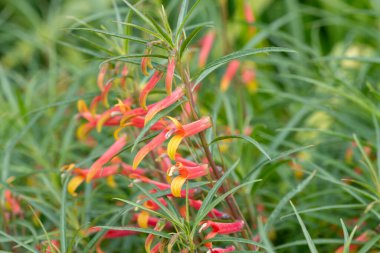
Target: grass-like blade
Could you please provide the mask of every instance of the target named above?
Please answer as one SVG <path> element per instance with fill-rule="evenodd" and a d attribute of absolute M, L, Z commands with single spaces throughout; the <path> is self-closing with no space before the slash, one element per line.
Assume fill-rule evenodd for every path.
<path fill-rule="evenodd" d="M 193 81 L 194 85 L 192 89 L 195 90 L 199 83 L 204 79 L 211 73 L 218 68 L 231 61 L 236 59 L 262 53 L 271 53 L 278 52 L 295 53 L 296 51 L 290 49 L 279 47 L 267 47 L 265 48 L 240 50 L 222 57 L 206 65 L 204 69 L 203 69 L 199 72 L 195 74 L 194 73 Z"/>
<path fill-rule="evenodd" d="M 290 203 L 296 215 L 298 221 L 301 227 L 308 244 L 309 250 L 310 248 L 311 253 L 318 253 L 318 252 L 312 239 L 302 219 L 298 213 L 295 207 L 292 202 L 291 200 Z"/>
<path fill-rule="evenodd" d="M 316 174 L 317 170 L 314 170 L 311 174 L 294 189 L 288 193 L 283 197 L 279 203 L 272 212 L 268 218 L 265 227 L 265 231 L 268 231 L 269 229 L 277 218 L 281 211 L 291 198 L 292 198 L 297 194 L 303 190 L 310 182 Z"/>
<path fill-rule="evenodd" d="M 228 139 L 241 139 L 245 140 L 253 145 L 258 149 L 260 150 L 262 154 L 266 156 L 267 159 L 271 161 L 272 160 L 268 153 L 262 147 L 257 141 L 250 137 L 245 135 L 229 135 L 227 136 L 221 136 L 216 138 L 209 143 L 209 145 L 210 145 L 218 141 Z"/>

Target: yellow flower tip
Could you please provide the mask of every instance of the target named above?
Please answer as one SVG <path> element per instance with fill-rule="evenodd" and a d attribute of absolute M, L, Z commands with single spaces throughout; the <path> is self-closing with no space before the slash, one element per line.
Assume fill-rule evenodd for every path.
<path fill-rule="evenodd" d="M 138 226 L 142 228 L 146 228 L 148 227 L 149 213 L 146 211 L 141 211 L 141 214 L 140 212 L 137 218 L 137 222 Z"/>
<path fill-rule="evenodd" d="M 89 110 L 85 102 L 83 101 L 85 100 L 80 99 L 82 100 L 78 100 L 77 105 L 78 111 L 81 113 L 88 112 Z"/>
<path fill-rule="evenodd" d="M 113 176 L 108 176 L 107 179 L 107 185 L 112 188 L 116 188 L 117 186 L 116 181 L 115 181 Z"/>
<path fill-rule="evenodd" d="M 97 167 L 95 163 L 90 169 L 87 175 L 86 176 L 86 183 L 88 183 L 92 180 L 99 168 L 98 169 L 98 165 Z"/>
<path fill-rule="evenodd" d="M 102 100 L 103 101 L 103 105 L 107 108 L 111 107 L 110 106 L 108 101 L 108 97 L 109 96 L 105 95 Z"/>
<path fill-rule="evenodd" d="M 179 134 L 173 136 L 170 140 L 168 144 L 167 151 L 167 153 L 169 157 L 171 160 L 175 160 L 176 150 L 177 152 L 178 147 L 181 142 L 183 138 L 183 135 Z"/>
<path fill-rule="evenodd" d="M 75 168 L 75 164 L 73 163 L 69 164 L 68 164 L 61 167 L 60 171 L 68 171 L 68 172 L 74 169 Z"/>
<path fill-rule="evenodd" d="M 171 183 L 171 191 L 174 197 L 181 197 L 181 191 L 182 187 L 186 181 L 186 178 L 181 176 L 177 176 L 179 177 L 174 178 Z"/>
<path fill-rule="evenodd" d="M 110 114 L 108 113 L 106 113 L 102 115 L 97 122 L 96 128 L 98 130 L 96 131 L 100 133 L 102 129 L 102 127 L 105 123 L 110 117 Z"/>
<path fill-rule="evenodd" d="M 226 79 L 222 79 L 220 87 L 221 91 L 224 92 L 228 89 L 230 82 Z"/>
<path fill-rule="evenodd" d="M 69 182 L 67 187 L 68 191 L 71 195 L 75 197 L 76 195 L 77 197 L 77 193 L 75 192 L 78 187 L 83 183 L 84 179 L 82 176 L 76 176 L 72 178 Z"/>
<path fill-rule="evenodd" d="M 118 128 L 114 131 L 113 135 L 115 139 L 115 140 L 119 140 L 120 137 L 119 134 L 124 127 L 120 127 Z"/>
<path fill-rule="evenodd" d="M 151 119 L 152 121 L 152 119 L 157 113 L 158 112 L 149 111 L 148 112 L 145 117 L 144 122 L 144 126 L 146 126 Z"/>
<path fill-rule="evenodd" d="M 87 124 L 83 124 L 77 129 L 76 134 L 77 138 L 82 141 L 86 139 L 87 135 L 88 135 L 89 129 Z"/>
<path fill-rule="evenodd" d="M 175 125 L 178 130 L 182 130 L 183 129 L 182 125 L 177 119 L 170 116 L 166 116 L 166 118 L 167 118 L 171 121 L 172 121 L 174 125 Z"/>

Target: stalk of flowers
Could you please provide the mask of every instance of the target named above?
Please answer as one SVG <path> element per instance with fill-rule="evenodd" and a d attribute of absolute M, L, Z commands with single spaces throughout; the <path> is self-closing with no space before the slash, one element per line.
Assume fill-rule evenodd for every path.
<path fill-rule="evenodd" d="M 145 76 L 149 76 L 148 67 L 154 69 L 150 78 L 140 91 L 138 103 L 131 97 L 124 98 L 112 107 L 101 113 L 96 114 L 97 104 L 103 100 L 104 107 L 108 107 L 108 93 L 114 86 L 111 78 L 104 83 L 106 72 L 102 68 L 98 78 L 98 85 L 101 91 L 100 95 L 94 98 L 89 110 L 83 101 L 78 103 L 79 115 L 87 121 L 80 129 L 78 136 L 85 138 L 92 129 L 97 129 L 99 133 L 103 126 L 112 127 L 119 126 L 114 133 L 116 141 L 86 170 L 77 169 L 73 171 L 75 176 L 69 184 L 70 191 L 74 193 L 76 188 L 85 180 L 89 182 L 98 178 L 109 177 L 119 173 L 126 175 L 133 180 L 131 187 L 138 183 L 143 183 L 150 188 L 147 193 L 160 195 L 155 199 L 150 199 L 140 194 L 137 202 L 142 204 L 136 206 L 140 209 L 132 221 L 142 228 L 155 225 L 155 231 L 175 228 L 180 236 L 185 236 L 183 231 L 177 231 L 184 228 L 174 222 L 170 225 L 158 222 L 151 214 L 158 214 L 165 211 L 169 207 L 175 208 L 183 201 L 196 210 L 201 209 L 203 203 L 196 194 L 200 191 L 195 188 L 182 189 L 185 183 L 191 180 L 197 180 L 211 174 L 214 179 L 218 180 L 223 172 L 219 170 L 207 146 L 204 131 L 212 127 L 211 117 L 205 116 L 198 116 L 193 92 L 190 77 L 178 54 L 178 49 L 163 41 L 161 45 L 168 50 L 167 65 L 165 73 L 161 68 L 155 69 L 151 63 L 152 44 L 148 43 L 145 54 L 141 62 L 141 70 Z M 187 117 L 178 118 L 173 115 L 156 120 L 149 130 L 156 131 L 157 135 L 145 143 L 134 156 L 131 168 L 123 163 L 107 165 L 111 160 L 120 153 L 127 144 L 127 135 L 119 132 L 126 130 L 129 136 L 136 136 L 141 128 L 145 128 L 155 117 L 159 113 L 185 97 L 190 98 L 186 110 Z M 230 215 L 215 208 L 211 209 L 207 215 L 213 219 L 223 219 L 230 218 L 232 222 L 221 222 L 205 220 L 198 224 L 194 224 L 195 228 L 200 225 L 200 231 L 211 228 L 205 239 L 211 239 L 219 234 L 228 234 L 242 232 L 245 224 L 239 213 L 237 204 L 233 202 L 233 198 L 230 194 L 226 199 L 232 215 Z M 199 60 L 199 67 L 204 67 L 212 47 L 216 32 L 211 31 L 202 39 Z M 199 137 L 202 144 L 194 148 L 199 157 L 193 161 L 180 154 L 183 150 L 187 152 L 182 142 L 191 142 L 194 137 Z M 158 86 L 164 75 L 167 94 L 164 98 L 151 104 L 147 104 L 149 93 Z M 237 60 L 231 62 L 222 81 L 222 89 L 226 91 L 241 64 Z M 155 246 L 151 247 L 154 237 L 151 233 L 147 238 L 145 247 L 148 252 L 161 252 L 166 244 L 161 239 Z M 213 248 L 211 241 L 203 244 L 208 248 L 210 252 L 230 252 L 234 250 L 233 245 L 226 248 Z M 148 156 L 156 163 L 142 171 L 137 168 Z M 177 85 L 174 79 L 176 70 L 180 73 L 183 84 Z M 226 186 L 222 185 L 220 193 L 224 193 L 229 190 Z M 185 239 L 192 245 L 195 238 L 190 237 Z M 107 232 L 110 238 L 120 234 Z M 168 190 L 167 194 L 161 193 Z M 187 252 L 187 248 L 181 251 Z"/>

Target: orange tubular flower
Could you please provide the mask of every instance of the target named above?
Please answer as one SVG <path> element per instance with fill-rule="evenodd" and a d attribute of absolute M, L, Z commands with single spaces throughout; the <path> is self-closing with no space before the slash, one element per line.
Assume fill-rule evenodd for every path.
<path fill-rule="evenodd" d="M 225 248 L 216 248 L 210 249 L 206 252 L 209 253 L 223 253 L 232 252 L 236 250 L 234 246 L 230 245 L 232 246 L 229 246 Z"/>
<path fill-rule="evenodd" d="M 132 174 L 131 173 L 130 178 L 135 178 L 138 183 L 140 181 L 149 184 L 154 185 L 160 190 L 165 191 L 163 190 L 168 190 L 172 187 L 168 184 L 164 183 L 155 181 L 144 176 L 136 174 Z M 190 196 L 188 197 L 193 197 L 197 192 L 198 194 L 198 189 L 197 189 L 191 188 L 193 189 L 189 189 L 188 195 Z M 186 190 L 182 190 L 181 193 L 181 197 L 186 197 Z M 174 196 L 171 194 L 166 195 L 169 197 L 170 197 Z"/>
<path fill-rule="evenodd" d="M 230 223 L 222 223 L 210 221 L 205 221 L 201 226 L 199 230 L 199 232 L 206 229 L 211 226 L 212 230 L 205 238 L 206 240 L 209 239 L 214 238 L 216 235 L 221 234 L 227 234 L 236 233 L 242 231 L 242 230 L 244 226 L 244 221 L 238 221 Z M 212 244 L 211 242 L 207 242 L 206 244 L 205 242 L 205 246 L 209 248 L 212 248 Z"/>
<path fill-rule="evenodd" d="M 244 13 L 245 19 L 247 22 L 249 26 L 249 35 L 252 36 L 254 35 L 256 31 L 256 27 L 254 26 L 253 25 L 255 21 L 255 17 L 253 11 L 251 7 L 246 0 L 244 3 Z"/>
<path fill-rule="evenodd" d="M 146 110 L 147 109 L 146 104 L 146 99 L 151 90 L 153 89 L 162 77 L 163 75 L 163 73 L 159 71 L 156 71 L 146 85 L 140 94 L 139 101 L 141 107 Z"/>
<path fill-rule="evenodd" d="M 148 111 L 145 117 L 145 124 L 147 124 L 157 113 L 173 104 L 185 95 L 183 88 L 179 87 L 173 93 L 162 100 L 154 104 Z"/>
<path fill-rule="evenodd" d="M 17 199 L 15 198 L 10 190 L 6 189 L 4 192 L 5 201 L 6 205 L 6 207 L 10 209 L 12 214 L 13 214 L 17 215 L 22 214 L 22 210 L 20 205 Z"/>
<path fill-rule="evenodd" d="M 52 253 L 57 252 L 60 247 L 60 242 L 57 240 L 50 240 L 50 242 L 48 241 L 44 241 L 38 245 L 36 247 L 37 250 L 44 253 Z"/>
<path fill-rule="evenodd" d="M 91 180 L 96 174 L 103 166 L 105 164 L 121 151 L 121 149 L 125 146 L 127 142 L 126 139 L 126 135 L 123 135 L 96 161 L 94 162 L 89 171 L 86 177 L 86 182 L 90 182 Z M 138 166 L 134 167 L 135 168 Z"/>
<path fill-rule="evenodd" d="M 244 64 L 244 67 L 242 71 L 241 77 L 243 82 L 250 92 L 254 92 L 257 91 L 258 86 L 256 76 L 255 66 L 247 66 L 247 64 Z"/>
<path fill-rule="evenodd" d="M 169 95 L 172 93 L 172 83 L 174 75 L 175 67 L 176 62 L 174 57 L 169 57 L 168 62 L 166 77 L 166 90 Z"/>
<path fill-rule="evenodd" d="M 167 152 L 169 157 L 173 160 L 175 156 L 177 148 L 184 137 L 188 137 L 194 135 L 211 127 L 212 126 L 211 121 L 209 117 L 205 117 L 197 121 L 182 126 L 177 120 L 171 118 L 174 123 L 174 126 L 169 126 L 163 131 L 155 137 L 138 152 L 135 157 L 133 163 L 133 168 L 137 168 L 137 167 L 143 159 L 149 152 L 163 144 L 163 143 L 173 135 L 175 135 L 171 139 L 168 145 Z"/>
<path fill-rule="evenodd" d="M 148 67 L 152 69 L 153 67 L 151 63 L 151 58 L 149 57 L 143 57 L 141 63 L 141 67 L 142 73 L 146 76 L 148 76 L 149 75 L 147 71 L 147 67 Z M 146 55 L 151 54 L 152 49 L 150 48 L 152 47 L 148 47 L 148 49 L 147 47 L 144 53 Z"/>
<path fill-rule="evenodd" d="M 204 67 L 207 61 L 207 59 L 211 50 L 215 37 L 215 33 L 214 31 L 210 31 L 204 36 L 200 43 L 201 45 L 201 50 L 199 56 L 199 67 L 202 68 Z"/>
<path fill-rule="evenodd" d="M 103 236 L 102 238 L 106 239 L 123 237 L 128 236 L 134 235 L 138 233 L 139 232 L 134 231 L 124 230 L 119 230 L 109 229 Z M 89 234 L 96 233 L 102 231 L 103 229 L 104 228 L 96 227 L 92 227 L 87 230 L 88 235 Z"/>
<path fill-rule="evenodd" d="M 120 173 L 120 174 L 128 176 L 133 173 L 142 175 L 146 172 L 142 169 L 139 169 L 133 170 L 131 166 L 127 164 L 123 163 L 118 163 L 120 164 L 115 164 L 105 167 L 102 169 L 97 171 L 93 177 L 92 179 L 105 178 L 110 178 L 114 175 Z M 89 169 L 83 169 L 77 168 L 72 171 L 76 175 L 69 181 L 68 186 L 68 192 L 73 196 L 77 196 L 76 190 L 85 180 L 90 171 Z M 122 170 L 121 168 L 121 172 L 119 168 L 121 164 Z"/>
<path fill-rule="evenodd" d="M 225 92 L 228 88 L 230 84 L 231 81 L 235 75 L 240 65 L 240 61 L 236 60 L 232 60 L 228 65 L 225 74 L 222 79 L 221 84 L 221 91 Z"/>
<path fill-rule="evenodd" d="M 108 66 L 107 64 L 106 64 L 102 66 L 98 75 L 97 82 L 97 84 L 100 90 L 103 91 L 104 87 L 104 79 L 107 72 Z"/>
<path fill-rule="evenodd" d="M 208 166 L 207 164 L 202 164 L 194 166 L 184 166 L 182 163 L 178 162 L 176 164 L 169 169 L 168 174 L 169 176 L 173 176 L 174 171 L 178 171 L 180 175 L 176 177 L 172 180 L 171 185 L 171 191 L 174 197 L 180 197 L 181 195 L 181 189 L 186 180 L 193 179 L 207 175 L 209 173 Z"/>
<path fill-rule="evenodd" d="M 355 241 L 362 242 L 362 243 L 366 242 L 370 239 L 367 232 L 364 232 L 356 238 L 355 237 Z M 357 252 L 359 245 L 355 244 L 351 244 L 349 247 L 349 252 L 353 252 L 351 253 Z M 336 253 L 343 253 L 344 251 L 344 246 L 340 246 L 335 252 Z"/>
<path fill-rule="evenodd" d="M 220 211 L 214 208 L 208 213 L 208 215 L 210 218 L 214 218 L 225 219 L 230 218 L 230 215 L 226 213 Z M 201 208 L 203 202 L 201 200 L 197 200 L 189 199 L 189 205 L 198 210 Z"/>
<path fill-rule="evenodd" d="M 145 244 L 145 249 L 147 253 L 150 253 L 151 251 L 151 245 L 153 241 L 155 236 L 153 234 L 149 234 L 146 239 Z M 156 225 L 154 229 L 156 231 L 162 231 L 165 227 L 166 222 L 164 220 L 160 220 Z"/>

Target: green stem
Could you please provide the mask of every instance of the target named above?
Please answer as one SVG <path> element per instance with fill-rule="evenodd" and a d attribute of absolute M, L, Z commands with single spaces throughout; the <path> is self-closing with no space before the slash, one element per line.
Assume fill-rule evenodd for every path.
<path fill-rule="evenodd" d="M 185 85 L 187 95 L 189 99 L 191 111 L 192 116 L 194 120 L 198 120 L 200 118 L 198 114 L 196 104 L 191 89 L 192 89 L 191 84 L 191 80 L 188 72 L 183 66 L 181 62 L 178 65 L 181 78 Z M 233 195 L 227 195 L 226 200 L 227 204 L 233 217 L 238 220 L 243 220 L 245 223 L 245 227 L 246 229 L 242 231 L 242 234 L 245 239 L 251 240 L 254 237 L 247 223 L 244 218 L 238 205 Z M 214 160 L 211 153 L 207 142 L 206 137 L 204 132 L 200 132 L 199 135 L 201 141 L 201 145 L 203 149 L 207 159 L 212 169 L 211 177 L 212 176 L 214 180 L 219 180 L 223 175 L 222 171 L 226 171 L 222 166 L 222 170 L 219 169 Z M 230 188 L 227 181 L 222 184 L 221 189 L 222 193 L 226 193 Z M 249 249 L 254 249 L 254 245 L 249 245 Z"/>

